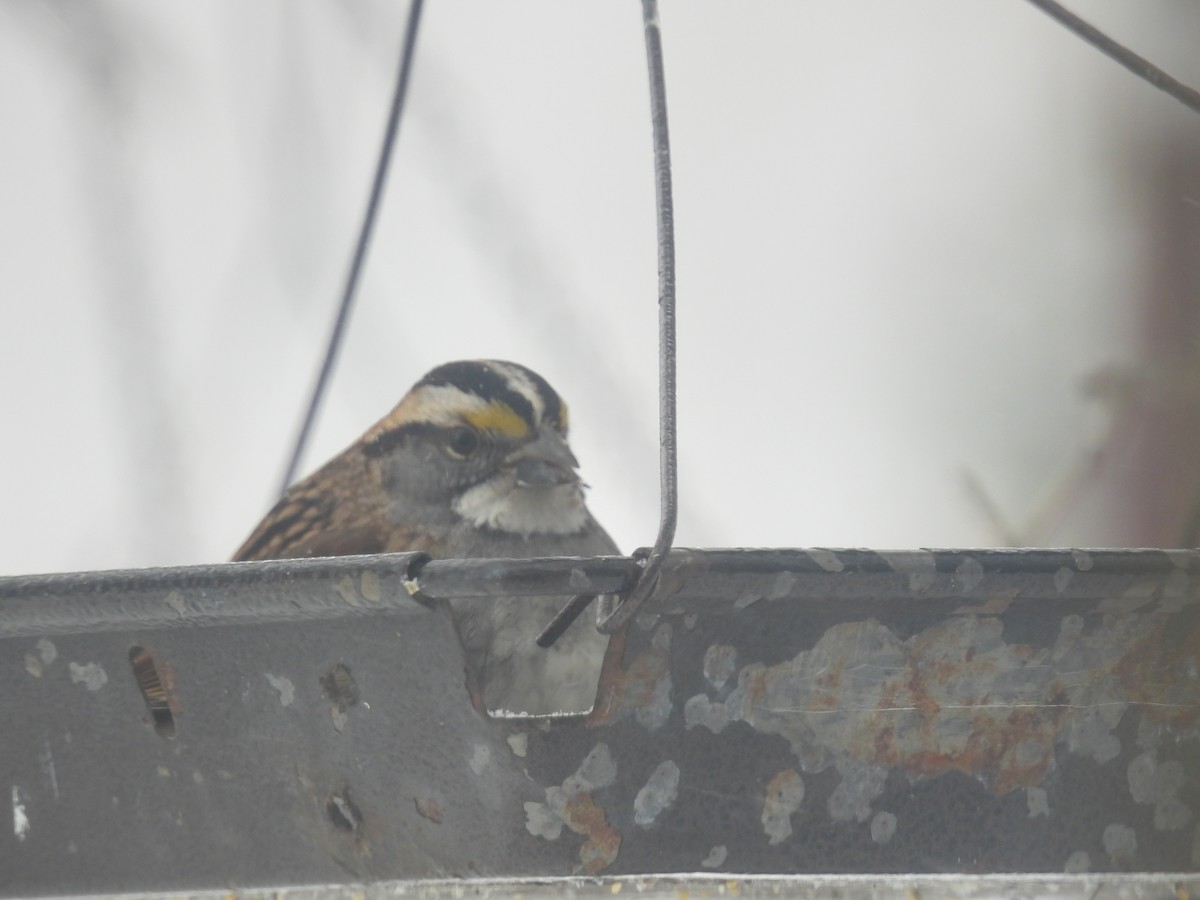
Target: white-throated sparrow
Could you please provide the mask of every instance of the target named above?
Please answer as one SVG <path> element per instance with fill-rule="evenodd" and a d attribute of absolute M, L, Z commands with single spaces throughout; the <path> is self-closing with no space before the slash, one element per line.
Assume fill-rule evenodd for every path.
<path fill-rule="evenodd" d="M 575 458 L 567 443 L 567 407 L 543 377 L 515 363 L 489 360 L 450 362 L 427 373 L 392 411 L 349 448 L 288 491 L 235 554 L 235 560 L 330 556 L 419 550 L 444 558 L 616 555 L 618 548 L 586 508 Z M 474 701 L 491 712 L 539 715 L 587 711 L 592 705 L 607 640 L 587 617 L 580 617 L 549 650 L 535 646 L 537 636 L 569 597 L 449 601 L 450 610 L 466 654 L 467 680 Z"/>

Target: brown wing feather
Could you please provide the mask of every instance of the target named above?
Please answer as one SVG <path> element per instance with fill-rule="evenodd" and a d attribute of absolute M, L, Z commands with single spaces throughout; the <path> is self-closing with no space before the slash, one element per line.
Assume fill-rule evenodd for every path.
<path fill-rule="evenodd" d="M 303 481 L 292 487 L 267 515 L 233 557 L 234 561 L 362 554 L 382 552 L 389 540 L 383 497 L 376 470 L 355 446 L 342 454 Z"/>

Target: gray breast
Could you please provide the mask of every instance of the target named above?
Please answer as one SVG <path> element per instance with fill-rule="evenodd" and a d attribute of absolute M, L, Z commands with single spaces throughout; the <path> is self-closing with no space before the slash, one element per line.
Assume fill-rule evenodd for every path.
<path fill-rule="evenodd" d="M 537 637 L 570 596 L 450 600 L 451 613 L 465 652 L 468 682 L 491 715 L 554 715 L 587 713 L 592 708 L 608 638 L 596 632 L 592 609 L 579 618 L 550 649 L 536 646 Z M 454 535 L 461 551 L 454 556 L 506 558 L 613 555 L 619 552 L 605 531 L 590 518 L 588 527 L 578 535 L 523 537 L 464 529 Z"/>

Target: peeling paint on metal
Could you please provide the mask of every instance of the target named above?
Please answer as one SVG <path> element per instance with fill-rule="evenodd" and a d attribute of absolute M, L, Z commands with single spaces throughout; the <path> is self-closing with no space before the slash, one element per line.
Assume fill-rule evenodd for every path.
<path fill-rule="evenodd" d="M 23 792 L 18 785 L 13 785 L 11 791 L 14 835 L 19 842 L 24 841 L 30 829 L 30 822 L 22 796 Z"/>
<path fill-rule="evenodd" d="M 607 744 L 601 742 L 596 745 L 585 758 L 575 773 L 564 781 L 562 788 L 570 793 L 579 793 L 587 791 L 593 791 L 611 786 L 615 782 L 617 774 L 616 763 Z"/>
<path fill-rule="evenodd" d="M 475 744 L 473 748 L 473 752 L 469 762 L 469 766 L 471 770 L 477 777 L 481 776 L 490 763 L 491 753 L 490 748 L 485 744 Z"/>
<path fill-rule="evenodd" d="M 506 740 L 512 751 L 515 756 L 523 758 L 527 755 L 528 735 L 523 733 L 509 735 Z"/>
<path fill-rule="evenodd" d="M 728 645 L 714 644 L 707 649 L 703 661 L 703 673 L 705 678 L 712 687 L 718 691 L 722 689 L 736 668 L 737 650 L 733 647 Z"/>
<path fill-rule="evenodd" d="M 419 815 L 428 820 L 440 825 L 443 822 L 444 814 L 441 804 L 437 801 L 431 798 L 425 797 L 416 797 L 414 801 L 415 808 Z"/>
<path fill-rule="evenodd" d="M 53 644 L 44 638 L 37 642 L 38 655 L 28 653 L 24 655 L 24 665 L 27 672 L 34 677 L 41 678 L 46 668 L 57 656 L 57 652 Z"/>
<path fill-rule="evenodd" d="M 35 646 L 38 652 L 40 659 L 44 666 L 49 666 L 57 659 L 58 653 L 57 649 L 54 643 L 47 638 L 43 638 L 38 640 Z"/>
<path fill-rule="evenodd" d="M 1163 832 L 1173 832 L 1187 825 L 1192 819 L 1192 809 L 1176 796 L 1154 805 L 1154 827 Z"/>
<path fill-rule="evenodd" d="M 84 684 L 89 691 L 98 691 L 107 683 L 108 677 L 103 667 L 96 663 L 89 663 L 83 666 L 71 661 L 68 668 L 72 682 Z"/>
<path fill-rule="evenodd" d="M 164 603 L 181 616 L 185 615 L 187 611 L 186 605 L 181 593 L 176 590 L 172 590 L 164 597 Z"/>
<path fill-rule="evenodd" d="M 835 764 L 844 777 L 830 803 L 837 817 L 866 818 L 873 793 L 881 789 L 881 774 L 895 767 L 916 778 L 957 771 L 977 777 L 997 795 L 1038 784 L 1053 767 L 1056 746 L 1104 762 L 1117 756 L 1121 745 L 1114 731 L 1130 703 L 1143 704 L 1143 715 L 1172 720 L 1196 718 L 1195 679 L 1182 684 L 1183 661 L 1200 643 L 1200 633 L 1164 636 L 1162 617 L 1136 616 L 1110 617 L 1103 626 L 1086 630 L 1082 616 L 1064 616 L 1056 643 L 1044 650 L 1005 642 L 1000 618 L 966 617 L 943 621 L 903 641 L 877 620 L 839 624 L 829 629 L 813 648 L 772 667 L 753 662 L 739 670 L 737 685 L 723 702 L 701 693 L 684 703 L 685 725 L 720 732 L 731 722 L 742 721 L 761 732 L 786 737 L 805 771 L 821 771 Z"/>
<path fill-rule="evenodd" d="M 1104 848 L 1110 859 L 1115 866 L 1126 866 L 1133 862 L 1136 854 L 1138 841 L 1134 829 L 1123 824 L 1114 823 L 1107 826 L 1104 830 L 1102 840 Z"/>
<path fill-rule="evenodd" d="M 983 567 L 976 559 L 969 557 L 964 559 L 955 571 L 955 575 L 952 584 L 955 589 L 964 593 L 970 592 L 982 582 L 984 575 Z"/>
<path fill-rule="evenodd" d="M 878 844 L 886 844 L 891 840 L 897 829 L 898 820 L 894 813 L 886 811 L 880 811 L 873 816 L 870 825 L 870 832 L 873 841 Z"/>
<path fill-rule="evenodd" d="M 637 825 L 647 828 L 653 824 L 658 815 L 670 806 L 677 797 L 680 779 L 680 768 L 673 760 L 666 760 L 657 767 L 644 785 L 638 792 L 634 800 L 634 820 Z"/>
<path fill-rule="evenodd" d="M 1050 817 L 1050 811 L 1047 793 L 1044 788 L 1038 787 L 1030 787 L 1026 789 L 1026 795 L 1029 818 L 1035 818 L 1041 816 Z"/>
<path fill-rule="evenodd" d="M 827 807 L 832 819 L 839 822 L 866 821 L 872 814 L 872 803 L 883 791 L 886 785 L 888 770 L 881 766 L 871 765 L 848 757 L 836 761 L 836 767 L 842 778 L 829 797 Z"/>
<path fill-rule="evenodd" d="M 784 571 L 778 574 L 773 581 L 767 596 L 769 600 L 778 600 L 788 597 L 797 581 L 797 577 L 792 572 Z"/>
<path fill-rule="evenodd" d="M 781 843 L 792 834 L 791 815 L 798 809 L 804 798 L 805 788 L 801 776 L 792 768 L 779 773 L 766 785 L 761 820 L 764 831 L 772 845 Z"/>
<path fill-rule="evenodd" d="M 726 845 L 717 845 L 712 847 L 707 856 L 701 862 L 701 866 L 707 868 L 717 868 L 724 864 L 728 856 L 728 850 Z"/>
<path fill-rule="evenodd" d="M 596 707 L 587 722 L 593 725 L 609 725 L 631 714 L 639 724 L 651 731 L 658 729 L 668 720 L 673 709 L 671 698 L 672 683 L 670 650 L 672 637 L 672 625 L 664 621 L 655 630 L 649 646 L 636 657 L 627 668 L 605 666 L 601 676 Z M 615 651 L 610 646 L 610 652 L 620 653 L 619 646 Z"/>
<path fill-rule="evenodd" d="M 1080 572 L 1088 571 L 1093 567 L 1094 561 L 1090 555 L 1085 551 L 1077 549 L 1072 549 L 1071 554 L 1077 568 Z"/>
<path fill-rule="evenodd" d="M 907 582 L 909 591 L 915 594 L 923 593 L 931 587 L 936 581 L 936 555 L 930 552 L 914 552 L 901 555 L 885 553 L 881 554 L 882 558 L 898 573 L 907 576 Z"/>
<path fill-rule="evenodd" d="M 1185 771 L 1182 763 L 1175 760 L 1158 762 L 1156 750 L 1152 749 L 1137 755 L 1129 764 L 1127 774 L 1131 796 L 1135 802 L 1142 804 L 1153 804 L 1155 808 L 1154 821 L 1156 829 L 1165 831 L 1182 829 L 1192 820 L 1192 811 L 1178 795 L 1185 782 Z"/>
<path fill-rule="evenodd" d="M 579 857 L 585 871 L 595 875 L 616 860 L 622 838 L 620 833 L 609 824 L 604 809 L 593 800 L 592 792 L 611 786 L 616 781 L 617 767 L 607 745 L 599 742 L 583 761 L 577 770 L 560 785 L 545 788 L 546 803 L 525 801 L 526 829 L 530 834 L 554 841 L 561 835 L 563 826 L 587 838 L 579 850 Z"/>
<path fill-rule="evenodd" d="M 716 733 L 720 733 L 730 722 L 730 712 L 726 703 L 714 703 L 706 694 L 698 694 L 688 699 L 684 706 L 684 720 L 687 728 L 703 726 Z"/>
<path fill-rule="evenodd" d="M 748 591 L 739 595 L 734 602 L 734 608 L 738 610 L 744 609 L 763 599 L 762 593 Z"/>
<path fill-rule="evenodd" d="M 530 801 L 526 801 L 523 805 L 526 815 L 526 822 L 525 826 L 528 832 L 536 837 L 541 837 L 550 841 L 556 840 L 560 837 L 564 823 L 563 818 L 544 803 Z"/>
<path fill-rule="evenodd" d="M 264 676 L 271 686 L 279 693 L 282 707 L 288 707 L 294 702 L 295 692 L 295 688 L 293 682 L 285 676 L 278 676 L 268 673 L 264 673 Z"/>
<path fill-rule="evenodd" d="M 815 562 L 824 570 L 830 572 L 840 572 L 844 570 L 845 566 L 837 554 L 830 550 L 822 548 L 810 548 L 805 551 L 810 558 Z"/>

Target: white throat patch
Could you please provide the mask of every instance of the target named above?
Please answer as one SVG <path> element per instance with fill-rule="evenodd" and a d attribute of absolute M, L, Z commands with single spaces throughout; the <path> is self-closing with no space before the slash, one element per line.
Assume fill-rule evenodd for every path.
<path fill-rule="evenodd" d="M 579 483 L 568 483 L 546 488 L 524 488 L 517 486 L 513 473 L 502 473 L 469 489 L 454 501 L 453 508 L 457 514 L 474 525 L 526 537 L 538 534 L 566 535 L 580 532 L 586 523 L 587 515 Z"/>

